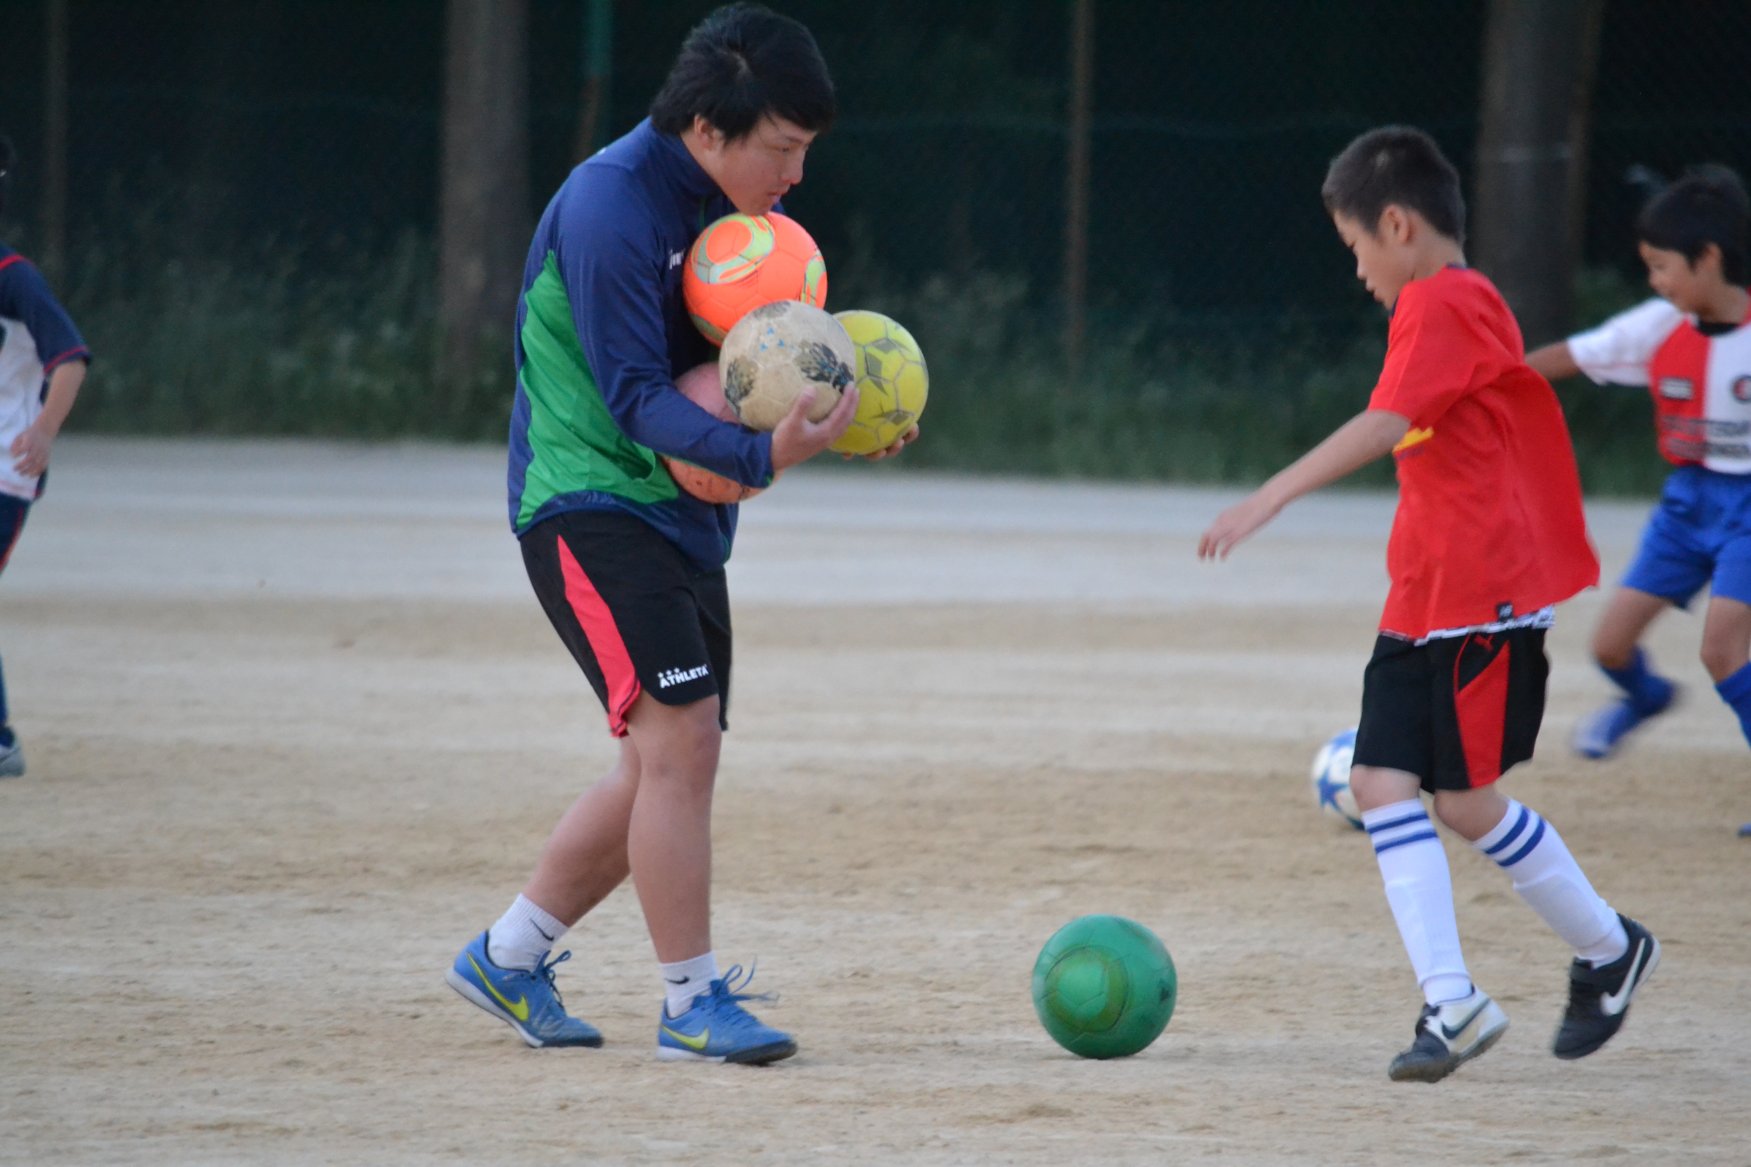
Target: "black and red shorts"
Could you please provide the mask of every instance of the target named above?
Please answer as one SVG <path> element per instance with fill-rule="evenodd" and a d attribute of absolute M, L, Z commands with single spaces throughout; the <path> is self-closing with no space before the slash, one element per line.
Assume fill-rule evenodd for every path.
<path fill-rule="evenodd" d="M 1549 665 L 1544 649 L 1545 629 L 1521 628 L 1489 633 L 1476 632 L 1419 643 L 1380 635 L 1365 674 L 1361 716 L 1352 764 L 1395 769 L 1418 776 L 1424 790 L 1463 790 L 1492 784 L 1513 765 L 1531 758 L 1544 711 Z"/>
<path fill-rule="evenodd" d="M 629 711 L 642 692 L 667 705 L 684 705 L 716 695 L 720 701 L 719 724 L 726 729 L 732 647 L 729 602 L 724 569 L 701 571 L 654 528 L 631 514 L 603 511 L 568 511 L 542 521 L 521 536 L 521 546 L 528 575 L 544 610 L 603 704 L 614 736 L 625 736 Z"/>

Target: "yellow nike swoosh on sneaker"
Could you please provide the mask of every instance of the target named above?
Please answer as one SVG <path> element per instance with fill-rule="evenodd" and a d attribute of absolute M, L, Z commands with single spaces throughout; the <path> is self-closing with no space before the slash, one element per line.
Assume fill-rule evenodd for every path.
<path fill-rule="evenodd" d="M 482 986 L 495 998 L 519 1021 L 527 1021 L 530 1012 L 526 996 L 522 996 L 514 1003 L 496 990 L 487 975 L 470 954 L 468 958 L 477 975 Z"/>
<path fill-rule="evenodd" d="M 709 1042 L 710 1028 L 703 1029 L 698 1036 L 692 1037 L 678 1032 L 667 1026 L 663 1026 L 662 1031 L 684 1046 L 696 1052 L 702 1052 Z"/>

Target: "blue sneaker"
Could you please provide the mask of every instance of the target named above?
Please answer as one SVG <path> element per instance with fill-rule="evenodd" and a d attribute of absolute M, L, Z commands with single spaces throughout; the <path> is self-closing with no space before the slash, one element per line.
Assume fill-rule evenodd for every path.
<path fill-rule="evenodd" d="M 487 954 L 488 934 L 484 932 L 465 947 L 446 976 L 447 983 L 467 1000 L 513 1027 L 529 1047 L 562 1046 L 601 1047 L 603 1036 L 593 1025 L 567 1015 L 556 986 L 554 967 L 571 957 L 569 950 L 553 959 L 543 959 L 534 970 L 505 969 L 493 963 Z"/>
<path fill-rule="evenodd" d="M 753 995 L 737 992 L 752 979 L 752 969 L 744 977 L 738 964 L 714 981 L 679 1018 L 669 1018 L 665 1007 L 660 1016 L 657 1051 L 659 1060 L 696 1060 L 758 1065 L 778 1061 L 796 1054 L 797 1044 L 788 1034 L 764 1025 L 742 1007 L 741 1001 L 774 999 L 769 995 Z"/>
<path fill-rule="evenodd" d="M 1638 706 L 1626 699 L 1620 699 L 1600 708 L 1586 717 L 1576 726 L 1572 746 L 1578 754 L 1589 759 L 1602 760 L 1611 756 L 1624 738 L 1639 726 L 1671 708 L 1678 696 L 1678 687 L 1667 682 L 1663 698 L 1650 705 Z"/>
<path fill-rule="evenodd" d="M 0 778 L 22 776 L 25 772 L 25 760 L 22 746 L 14 740 L 8 744 L 0 747 Z"/>

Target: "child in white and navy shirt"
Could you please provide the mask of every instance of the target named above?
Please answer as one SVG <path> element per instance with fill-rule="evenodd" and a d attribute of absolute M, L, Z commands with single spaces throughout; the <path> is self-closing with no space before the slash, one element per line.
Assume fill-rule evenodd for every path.
<path fill-rule="evenodd" d="M 51 447 L 76 398 L 91 356 L 71 318 L 53 295 L 39 270 L 5 244 L 0 242 L 0 571 L 4 571 L 32 504 L 42 493 Z M 9 724 L 3 676 L 0 672 L 0 778 L 18 776 L 24 773 L 24 755 Z M 10 142 L 0 136 L 0 212 L 4 209 L 5 183 L 14 158 Z"/>

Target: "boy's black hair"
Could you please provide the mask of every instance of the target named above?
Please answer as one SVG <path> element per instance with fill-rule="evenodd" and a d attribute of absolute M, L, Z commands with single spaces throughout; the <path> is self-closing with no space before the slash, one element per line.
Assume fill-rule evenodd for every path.
<path fill-rule="evenodd" d="M 1748 227 L 1751 223 L 1751 201 L 1738 174 L 1724 165 L 1708 164 L 1693 168 L 1652 198 L 1639 214 L 1636 225 L 1637 239 L 1657 249 L 1680 252 L 1692 266 L 1711 242 L 1721 250 L 1723 279 L 1739 287 L 1748 284 Z"/>
<path fill-rule="evenodd" d="M 1465 208 L 1458 173 L 1428 133 L 1409 126 L 1387 126 L 1363 133 L 1332 160 L 1320 192 L 1328 214 L 1341 214 L 1362 224 L 1371 233 L 1375 233 L 1384 208 L 1392 203 L 1418 213 L 1437 231 L 1463 245 L 1465 233 Z"/>
<path fill-rule="evenodd" d="M 803 24 L 754 3 L 736 3 L 716 9 L 688 34 L 666 80 L 649 108 L 653 126 L 662 133 L 679 134 L 692 126 L 695 116 L 702 116 L 732 142 L 746 137 L 766 115 L 776 115 L 818 134 L 828 129 L 836 113 L 836 98 L 829 72 L 814 37 Z"/>

